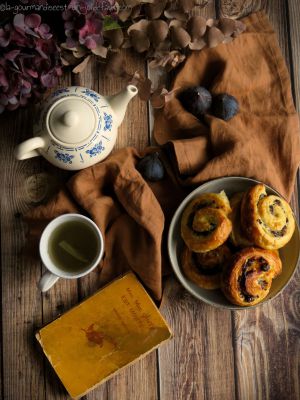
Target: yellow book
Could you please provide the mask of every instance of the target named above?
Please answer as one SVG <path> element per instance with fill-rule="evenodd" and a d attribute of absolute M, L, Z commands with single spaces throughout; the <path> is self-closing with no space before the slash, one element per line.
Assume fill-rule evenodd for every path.
<path fill-rule="evenodd" d="M 155 305 L 143 287 L 132 272 L 114 281 L 86 300 L 43 328 L 35 335 L 41 345 L 45 354 L 71 397 L 77 399 L 84 395 L 101 383 L 108 379 L 119 370 L 144 356 L 172 336 L 170 329 Z"/>

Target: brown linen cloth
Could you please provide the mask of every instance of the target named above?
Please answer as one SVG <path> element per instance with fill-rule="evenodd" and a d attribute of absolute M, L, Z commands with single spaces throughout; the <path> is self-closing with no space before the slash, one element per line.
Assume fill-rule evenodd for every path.
<path fill-rule="evenodd" d="M 167 172 L 166 176 L 161 182 L 151 183 L 145 181 L 135 167 L 140 156 L 135 149 L 127 148 L 117 151 L 103 162 L 79 172 L 70 179 L 65 190 L 60 191 L 48 204 L 37 207 L 26 216 L 32 238 L 38 240 L 43 226 L 53 218 L 63 213 L 78 212 L 87 214 L 97 223 L 105 237 L 105 256 L 101 266 L 100 283 L 105 283 L 129 269 L 137 274 L 156 299 L 160 299 L 162 294 L 162 270 L 166 271 L 166 251 L 165 236 L 170 218 L 181 200 L 193 186 L 218 176 L 235 175 L 253 177 L 268 183 L 289 199 L 300 157 L 299 144 L 299 125 L 292 99 L 288 73 L 274 34 L 264 14 L 258 13 L 244 19 L 248 30 L 231 43 L 191 54 L 175 80 L 174 87 L 182 87 L 200 84 L 210 89 L 214 94 L 226 92 L 236 97 L 240 105 L 240 113 L 228 122 L 207 115 L 205 125 L 183 109 L 175 97 L 157 115 L 155 121 L 155 137 L 159 144 L 170 143 L 159 150 Z M 169 155 L 176 167 L 172 169 L 169 159 Z M 145 150 L 151 152 L 153 147 Z"/>
<path fill-rule="evenodd" d="M 258 179 L 274 187 L 286 198 L 290 199 L 300 158 L 299 141 L 300 136 L 298 119 L 293 102 L 289 75 L 278 45 L 276 36 L 265 14 L 261 12 L 242 19 L 247 26 L 247 30 L 231 43 L 219 45 L 215 48 L 203 50 L 192 54 L 176 77 L 173 88 L 182 88 L 201 84 L 210 90 L 212 94 L 227 93 L 238 98 L 240 113 L 228 122 L 209 116 L 205 118 L 206 126 L 191 114 L 185 111 L 178 100 L 174 97 L 156 116 L 154 130 L 155 139 L 161 145 L 171 140 L 174 151 L 174 161 L 182 178 L 180 182 L 188 186 L 223 176 L 245 176 Z"/>

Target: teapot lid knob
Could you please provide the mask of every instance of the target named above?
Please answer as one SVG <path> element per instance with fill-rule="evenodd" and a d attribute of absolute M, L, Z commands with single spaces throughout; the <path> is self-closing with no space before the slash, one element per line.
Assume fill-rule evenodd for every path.
<path fill-rule="evenodd" d="M 68 126 L 69 127 L 74 127 L 78 122 L 78 116 L 76 112 L 74 111 L 68 111 L 63 114 L 63 121 L 64 125 Z"/>

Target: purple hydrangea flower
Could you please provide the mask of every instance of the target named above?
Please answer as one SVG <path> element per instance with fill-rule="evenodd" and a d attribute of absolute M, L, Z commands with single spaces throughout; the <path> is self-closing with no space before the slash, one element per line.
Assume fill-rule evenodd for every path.
<path fill-rule="evenodd" d="M 75 48 L 78 46 L 84 46 L 89 49 L 93 49 L 102 44 L 103 42 L 103 36 L 102 32 L 103 26 L 103 17 L 107 15 L 114 15 L 116 11 L 115 4 L 115 0 L 71 0 L 67 9 L 63 13 L 63 17 L 65 24 L 66 43 L 69 48 Z"/>
<path fill-rule="evenodd" d="M 13 110 L 21 106 L 25 106 L 30 99 L 40 98 L 45 89 L 57 85 L 58 78 L 62 73 L 59 51 L 58 47 L 53 39 L 49 26 L 42 22 L 40 15 L 36 14 L 30 14 L 26 16 L 22 14 L 16 14 L 12 22 L 7 24 L 0 28 L 0 113 L 6 109 Z"/>

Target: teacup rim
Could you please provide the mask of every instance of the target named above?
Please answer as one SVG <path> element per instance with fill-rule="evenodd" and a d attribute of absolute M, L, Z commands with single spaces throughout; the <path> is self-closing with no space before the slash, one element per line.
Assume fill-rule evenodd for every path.
<path fill-rule="evenodd" d="M 103 256 L 104 250 L 104 241 L 103 236 L 100 229 L 94 221 L 90 218 L 82 214 L 78 213 L 65 213 L 56 217 L 51 221 L 50 221 L 44 229 L 40 238 L 39 245 L 39 253 L 43 264 L 47 270 L 56 276 L 60 278 L 69 279 L 76 279 L 84 276 L 90 273 L 93 269 L 97 267 Z M 99 252 L 97 256 L 91 265 L 86 270 L 76 273 L 64 271 L 55 266 L 47 252 L 47 250 L 43 247 L 46 243 L 46 235 L 50 236 L 50 235 L 61 220 L 70 220 L 73 219 L 83 220 L 86 221 L 89 225 L 93 227 L 96 233 L 99 240 Z"/>

